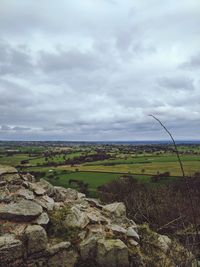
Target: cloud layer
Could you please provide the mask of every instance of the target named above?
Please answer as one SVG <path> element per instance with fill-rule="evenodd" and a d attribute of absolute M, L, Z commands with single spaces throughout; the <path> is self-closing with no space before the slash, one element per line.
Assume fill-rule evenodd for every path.
<path fill-rule="evenodd" d="M 153 114 L 159 117 L 174 134 L 176 139 L 199 139 L 200 123 L 200 27 L 200 18 L 199 13 L 200 5 L 198 0 L 166 1 L 165 3 L 158 0 L 125 1 L 113 0 L 36 1 L 32 0 L 2 0 L 0 6 L 0 139 L 19 140 L 152 140 L 168 138 L 164 132 L 148 115 Z"/>

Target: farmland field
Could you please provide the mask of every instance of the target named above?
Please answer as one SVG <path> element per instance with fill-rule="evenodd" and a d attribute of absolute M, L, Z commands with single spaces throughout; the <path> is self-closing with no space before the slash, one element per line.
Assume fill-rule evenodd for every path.
<path fill-rule="evenodd" d="M 176 179 L 176 176 L 181 176 L 181 172 L 176 155 L 171 145 L 142 145 L 138 146 L 134 145 L 123 145 L 111 144 L 107 145 L 99 144 L 56 145 L 52 142 L 41 142 L 38 144 L 32 143 L 14 144 L 16 145 L 1 142 L 0 149 L 0 164 L 15 166 L 19 171 L 32 173 L 48 180 L 55 185 L 77 187 L 73 184 L 69 184 L 70 179 L 81 181 L 88 185 L 88 189 L 91 195 L 95 195 L 98 187 L 126 175 L 131 175 L 140 182 L 147 184 L 152 184 L 152 176 L 158 175 L 167 172 L 167 177 L 163 177 L 156 185 L 170 183 Z M 191 176 L 200 171 L 200 145 L 196 144 L 188 145 L 184 144 L 178 146 L 186 175 Z"/>

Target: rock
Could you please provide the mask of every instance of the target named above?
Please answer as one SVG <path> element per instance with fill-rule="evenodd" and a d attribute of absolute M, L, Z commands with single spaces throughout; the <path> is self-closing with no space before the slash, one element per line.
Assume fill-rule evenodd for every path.
<path fill-rule="evenodd" d="M 48 196 L 52 196 L 54 192 L 54 186 L 48 182 L 48 181 L 44 179 L 40 179 L 40 180 L 37 184 L 43 188 L 46 192 L 46 193 Z"/>
<path fill-rule="evenodd" d="M 96 259 L 98 263 L 102 266 L 107 267 L 128 267 L 129 265 L 129 258 L 128 249 L 126 245 L 119 239 L 102 239 L 97 241 L 97 254 Z"/>
<path fill-rule="evenodd" d="M 48 211 L 52 211 L 54 209 L 55 203 L 53 199 L 46 195 L 43 195 L 45 196 L 37 197 L 33 200 L 38 204 L 41 205 L 44 209 Z"/>
<path fill-rule="evenodd" d="M 22 189 L 24 188 L 20 189 L 17 193 L 17 195 L 21 196 L 28 200 L 33 200 L 34 199 L 34 195 L 33 192 L 27 189 Z"/>
<path fill-rule="evenodd" d="M 84 199 L 92 205 L 92 206 L 102 209 L 103 208 L 103 204 L 102 206 L 97 199 L 91 198 L 86 198 Z"/>
<path fill-rule="evenodd" d="M 96 255 L 97 247 L 97 242 L 99 238 L 94 235 L 91 236 L 81 242 L 79 246 L 80 255 L 83 261 L 84 260 L 85 260 L 89 258 L 94 259 Z"/>
<path fill-rule="evenodd" d="M 130 239 L 129 237 L 128 242 L 131 246 L 138 246 L 140 244 L 138 242 L 131 238 Z"/>
<path fill-rule="evenodd" d="M 73 227 L 84 228 L 89 222 L 89 220 L 86 214 L 78 209 L 77 207 L 72 207 L 69 213 L 67 214 L 64 222 L 64 226 L 67 227 Z"/>
<path fill-rule="evenodd" d="M 35 203 L 35 202 L 28 200 L 22 200 L 17 203 L 4 205 L 1 205 L 0 208 L 0 219 L 2 219 L 14 221 L 29 221 L 34 219 L 39 216 L 42 212 L 42 207 Z"/>
<path fill-rule="evenodd" d="M 31 182 L 35 182 L 35 180 L 34 176 L 29 173 L 25 173 L 27 174 L 21 174 L 21 178 L 25 181 Z"/>
<path fill-rule="evenodd" d="M 97 223 L 104 222 L 108 223 L 110 221 L 104 216 L 103 216 L 99 210 L 90 209 L 90 211 L 88 208 L 87 212 L 87 216 L 89 220 L 93 223 Z"/>
<path fill-rule="evenodd" d="M 82 199 L 86 197 L 86 195 L 82 193 L 79 193 L 78 191 L 78 196 L 77 194 L 78 199 Z"/>
<path fill-rule="evenodd" d="M 126 234 L 126 232 L 127 232 L 125 228 L 115 224 L 111 225 L 108 227 L 115 233 Z"/>
<path fill-rule="evenodd" d="M 40 181 L 36 183 L 29 183 L 29 186 L 32 191 L 34 191 L 35 194 L 39 196 L 41 196 L 45 194 L 49 195 L 49 196 L 53 194 L 54 188 L 50 183 L 43 179 L 40 179 Z"/>
<path fill-rule="evenodd" d="M 47 213 L 43 212 L 37 219 L 33 221 L 33 223 L 44 226 L 48 224 L 49 222 L 49 218 Z"/>
<path fill-rule="evenodd" d="M 15 236 L 10 234 L 6 234 L 2 236 L 0 236 L 0 266 L 10 266 L 9 264 L 12 262 L 14 262 L 19 259 L 23 257 L 23 246 L 21 241 L 15 238 Z"/>
<path fill-rule="evenodd" d="M 33 191 L 37 196 L 41 196 L 45 194 L 46 192 L 46 190 L 41 187 L 38 183 L 34 184 L 31 184 L 30 187 L 32 191 L 33 189 Z"/>
<path fill-rule="evenodd" d="M 5 186 L 6 185 L 6 181 L 0 181 L 0 187 Z"/>
<path fill-rule="evenodd" d="M 99 224 L 91 224 L 87 226 L 87 231 L 88 229 L 87 235 L 88 237 L 93 236 L 94 236 L 98 237 L 99 238 L 97 239 L 102 238 L 106 236 L 106 232 L 104 226 L 105 225 Z"/>
<path fill-rule="evenodd" d="M 42 227 L 38 225 L 30 225 L 26 228 L 25 233 L 25 241 L 28 255 L 32 254 L 45 250 L 47 246 L 47 236 L 46 232 L 43 227 Z"/>
<path fill-rule="evenodd" d="M 165 253 L 167 253 L 170 248 L 170 246 L 172 242 L 170 238 L 168 236 L 164 235 L 159 235 L 158 240 L 158 245 L 161 250 Z"/>
<path fill-rule="evenodd" d="M 54 245 L 48 247 L 48 253 L 51 255 L 53 255 L 59 252 L 59 251 L 68 249 L 70 246 L 71 245 L 70 242 L 61 242 L 59 243 L 58 243 Z"/>
<path fill-rule="evenodd" d="M 64 202 L 68 200 L 68 201 L 72 200 L 76 200 L 78 198 L 78 194 L 76 190 L 68 188 L 67 189 L 62 187 L 55 186 L 54 189 L 54 193 L 53 197 L 54 195 L 54 200 L 57 202 Z"/>
<path fill-rule="evenodd" d="M 103 210 L 112 214 L 117 217 L 127 216 L 126 215 L 126 208 L 124 204 L 125 203 L 120 202 L 117 202 L 103 206 Z"/>
<path fill-rule="evenodd" d="M 49 258 L 48 263 L 48 267 L 74 267 L 76 262 L 78 258 L 78 256 L 77 252 L 73 251 L 74 250 L 68 251 L 64 250 L 59 252 L 53 256 Z"/>
<path fill-rule="evenodd" d="M 130 227 L 128 228 L 126 233 L 127 237 L 131 237 L 136 239 L 139 240 L 140 239 L 138 234 L 134 229 L 133 227 Z"/>
<path fill-rule="evenodd" d="M 9 173 L 9 174 L 16 173 L 18 172 L 16 168 L 9 166 L 4 165 L 0 165 L 0 175 L 6 174 Z"/>

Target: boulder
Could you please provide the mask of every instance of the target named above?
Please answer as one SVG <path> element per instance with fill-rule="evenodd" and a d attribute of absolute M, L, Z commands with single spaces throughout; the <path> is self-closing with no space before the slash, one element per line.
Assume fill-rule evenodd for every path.
<path fill-rule="evenodd" d="M 97 241 L 97 253 L 96 260 L 101 266 L 108 267 L 128 267 L 129 265 L 129 260 L 128 247 L 119 239 L 102 239 Z"/>
<path fill-rule="evenodd" d="M 112 214 L 117 217 L 121 217 L 126 216 L 126 208 L 123 202 L 117 202 L 103 206 L 103 210 Z"/>
<path fill-rule="evenodd" d="M 42 212 L 42 207 L 34 202 L 29 200 L 22 200 L 17 203 L 14 203 L 3 205 L 0 206 L 0 219 L 2 219 L 14 221 L 29 221 L 34 219 L 39 216 Z"/>
<path fill-rule="evenodd" d="M 26 228 L 24 236 L 25 245 L 26 243 L 27 253 L 28 255 L 43 251 L 44 250 L 46 249 L 47 245 L 47 236 L 46 232 L 43 227 L 42 227 L 38 225 L 30 225 Z"/>

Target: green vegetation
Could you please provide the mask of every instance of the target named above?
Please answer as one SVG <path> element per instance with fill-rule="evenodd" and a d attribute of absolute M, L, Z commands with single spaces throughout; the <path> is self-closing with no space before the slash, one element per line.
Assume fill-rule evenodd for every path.
<path fill-rule="evenodd" d="M 82 182 L 87 185 L 89 193 L 93 196 L 96 194 L 97 188 L 127 174 L 134 176 L 139 182 L 155 186 L 162 184 L 170 183 L 176 179 L 176 176 L 181 176 L 180 168 L 172 145 L 117 145 L 87 144 L 69 145 L 65 145 L 61 143 L 40 142 L 36 143 L 24 143 L 20 144 L 17 142 L 0 142 L 0 163 L 17 167 L 21 171 L 34 173 L 39 178 L 43 176 L 55 185 L 67 187 L 79 187 L 74 182 L 69 185 L 69 181 L 72 179 Z M 200 171 L 200 145 L 196 144 L 190 145 L 180 145 L 178 146 L 185 171 L 188 176 L 192 176 L 195 173 Z M 169 177 L 165 177 L 156 182 L 151 177 L 165 172 L 169 172 Z"/>

